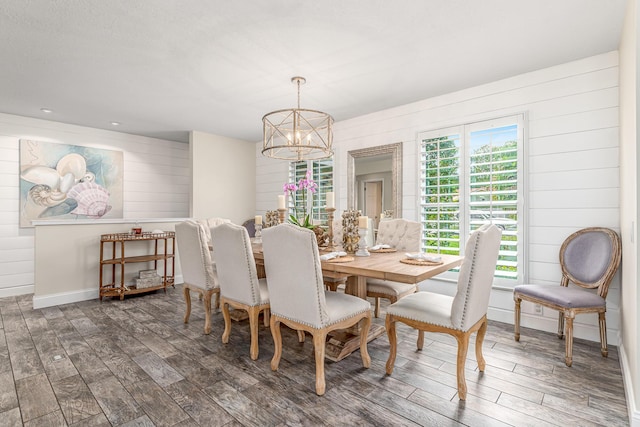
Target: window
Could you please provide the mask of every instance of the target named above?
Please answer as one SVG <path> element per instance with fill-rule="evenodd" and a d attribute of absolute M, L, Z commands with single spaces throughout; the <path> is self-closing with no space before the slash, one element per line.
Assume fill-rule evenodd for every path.
<path fill-rule="evenodd" d="M 312 174 L 312 178 L 318 186 L 318 191 L 310 197 L 301 191 L 297 191 L 295 195 L 295 206 L 289 197 L 289 210 L 295 210 L 301 214 L 304 212 L 311 212 L 311 218 L 318 224 L 326 225 L 327 221 L 327 214 L 324 208 L 326 204 L 326 193 L 333 191 L 333 158 L 319 160 L 294 162 L 290 162 L 289 182 L 293 183 L 297 183 L 304 178 L 309 168 L 311 168 Z"/>
<path fill-rule="evenodd" d="M 492 223 L 502 229 L 502 240 L 495 275 L 496 283 L 515 285 L 522 282 L 524 260 L 522 247 L 523 213 L 523 182 L 524 172 L 523 149 L 523 116 L 505 118 L 453 127 L 419 134 L 420 148 L 421 219 L 424 232 L 422 243 L 423 249 L 430 252 L 460 255 L 464 250 L 464 244 L 471 232 L 486 223 Z"/>

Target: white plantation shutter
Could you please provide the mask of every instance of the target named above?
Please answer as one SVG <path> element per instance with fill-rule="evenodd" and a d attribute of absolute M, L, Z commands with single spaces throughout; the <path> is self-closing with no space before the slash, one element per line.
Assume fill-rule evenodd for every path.
<path fill-rule="evenodd" d="M 523 116 L 516 116 L 421 133 L 419 137 L 420 149 L 421 220 L 423 224 L 424 234 L 422 244 L 425 251 L 437 253 L 460 255 L 464 250 L 463 246 L 471 232 L 486 223 L 492 223 L 502 229 L 502 240 L 495 275 L 496 281 L 512 285 L 522 282 L 524 261 L 522 236 L 523 224 L 523 179 L 524 175 L 523 148 Z"/>
<path fill-rule="evenodd" d="M 292 213 L 294 208 L 301 218 L 305 214 L 311 211 L 312 219 L 319 224 L 326 225 L 327 217 L 324 207 L 326 204 L 326 193 L 333 191 L 333 158 L 319 160 L 294 162 L 290 162 L 289 182 L 298 184 L 299 180 L 304 178 L 308 169 L 312 170 L 312 178 L 318 186 L 318 191 L 314 194 L 307 193 L 305 198 L 302 191 L 296 191 L 295 204 L 289 196 L 289 209 Z"/>

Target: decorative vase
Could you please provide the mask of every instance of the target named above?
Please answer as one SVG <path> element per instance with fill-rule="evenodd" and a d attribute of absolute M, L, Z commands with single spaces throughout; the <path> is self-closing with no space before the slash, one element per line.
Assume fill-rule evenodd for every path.
<path fill-rule="evenodd" d="M 358 249 L 358 245 L 360 238 L 358 224 L 358 219 L 360 215 L 360 210 L 347 210 L 342 213 L 343 237 L 343 250 L 353 255 Z"/>

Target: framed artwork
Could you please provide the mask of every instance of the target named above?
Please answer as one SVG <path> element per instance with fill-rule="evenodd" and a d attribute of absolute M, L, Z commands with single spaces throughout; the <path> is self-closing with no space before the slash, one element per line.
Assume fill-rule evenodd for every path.
<path fill-rule="evenodd" d="M 31 221 L 37 219 L 80 219 L 123 218 L 123 152 L 82 146 L 27 140 L 20 140 L 20 227 L 32 227 Z"/>

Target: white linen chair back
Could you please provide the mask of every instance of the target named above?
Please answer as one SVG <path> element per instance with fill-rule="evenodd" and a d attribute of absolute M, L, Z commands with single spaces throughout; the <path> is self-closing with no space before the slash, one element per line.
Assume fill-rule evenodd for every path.
<path fill-rule="evenodd" d="M 486 314 L 501 241 L 501 230 L 495 225 L 487 224 L 471 233 L 465 247 L 464 260 L 459 272 L 457 288 L 457 292 L 452 303 L 451 314 L 452 326 L 466 332 L 471 327 Z"/>
<path fill-rule="evenodd" d="M 218 287 L 218 283 L 214 266 L 212 262 L 211 255 L 209 250 L 204 226 L 195 221 L 189 220 L 176 224 L 175 230 L 182 274 L 185 283 L 206 290 L 213 289 Z"/>
<path fill-rule="evenodd" d="M 326 327 L 329 322 L 329 316 L 327 311 L 323 279 L 316 238 L 314 232 L 288 223 L 284 223 L 277 226 L 265 229 L 262 235 L 265 269 L 268 280 L 268 286 L 272 313 L 291 320 L 316 328 Z"/>
<path fill-rule="evenodd" d="M 213 217 L 212 218 L 204 219 L 197 220 L 198 223 L 202 224 L 205 230 L 208 245 L 211 245 L 211 234 L 210 229 L 225 223 L 231 223 L 231 220 L 223 218 Z"/>
<path fill-rule="evenodd" d="M 421 227 L 420 223 L 404 219 L 392 219 L 379 222 L 376 244 L 386 244 L 397 249 L 399 251 L 403 251 L 416 252 L 420 250 Z"/>
<path fill-rule="evenodd" d="M 230 223 L 224 223 L 211 229 L 213 250 L 216 254 L 216 269 L 221 293 L 224 298 L 239 302 L 250 306 L 254 306 L 262 304 L 256 267 L 248 231 L 245 227 Z"/>

